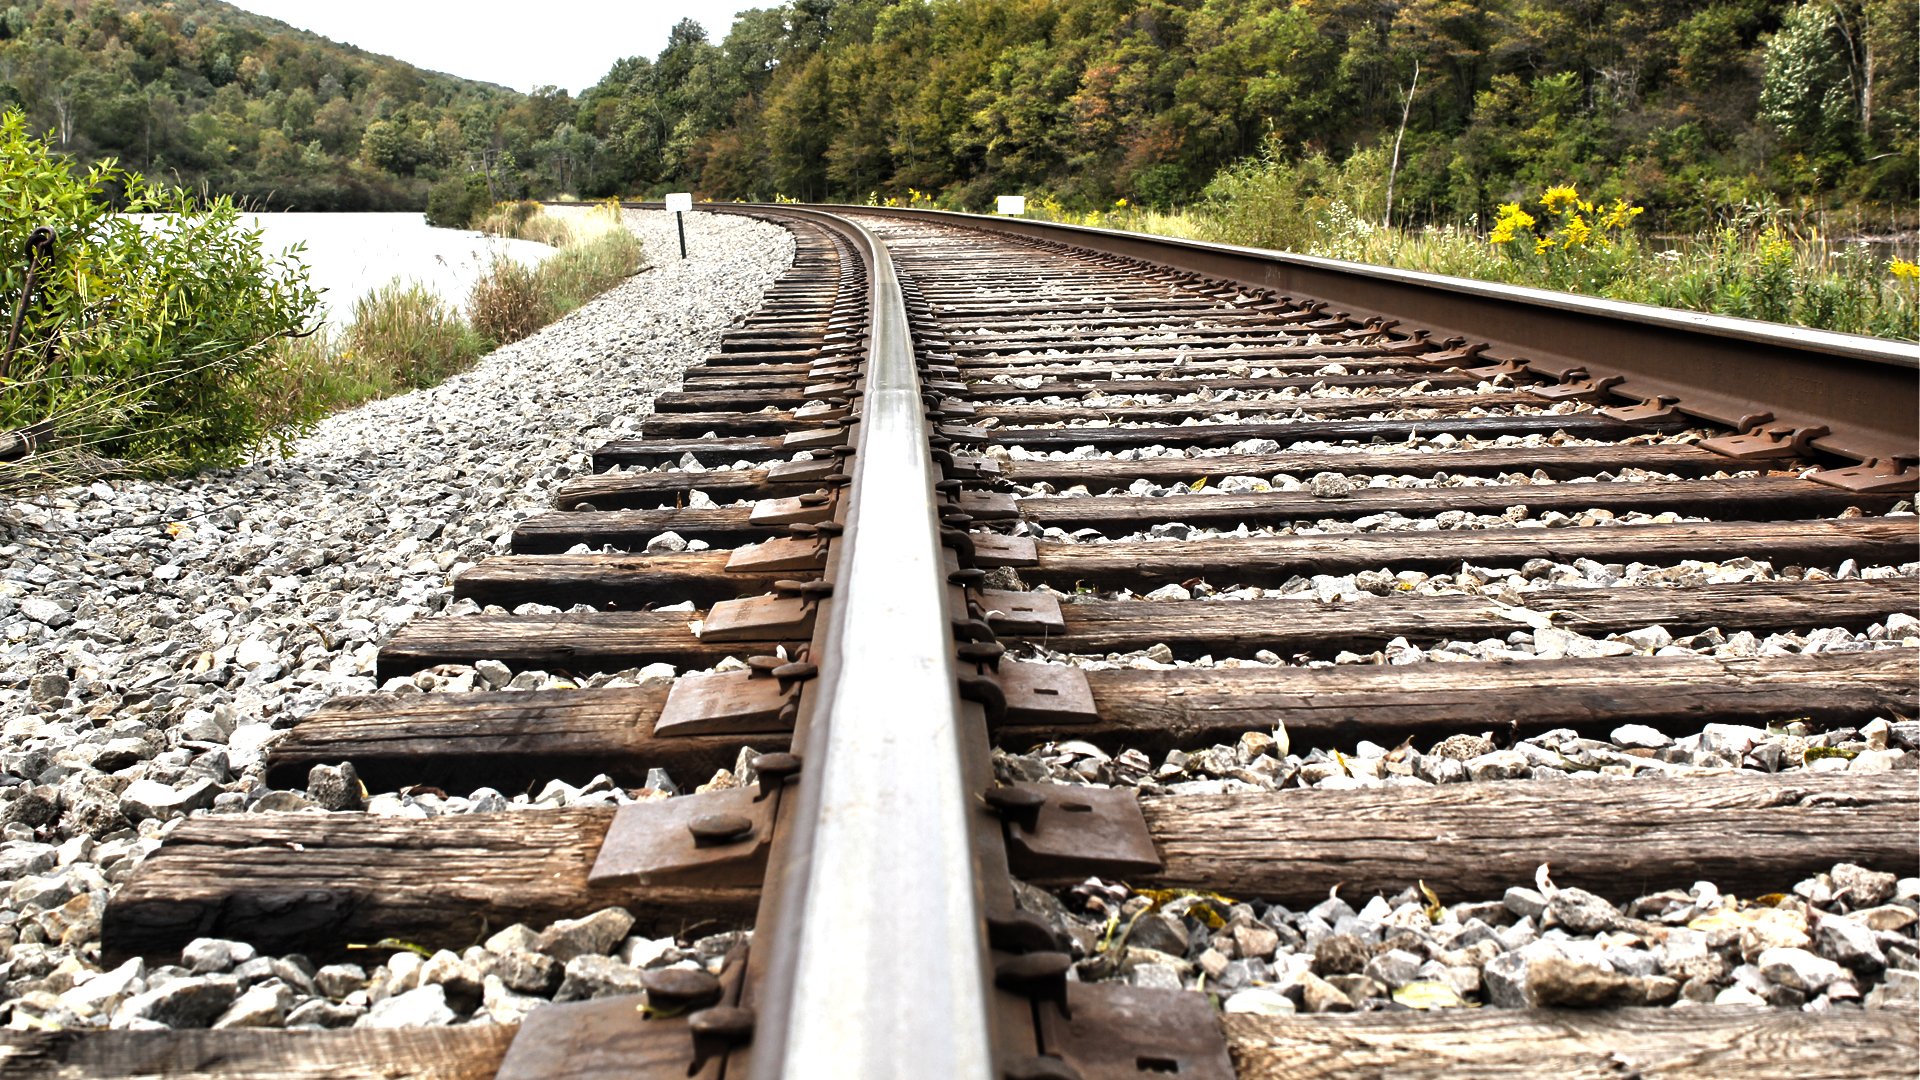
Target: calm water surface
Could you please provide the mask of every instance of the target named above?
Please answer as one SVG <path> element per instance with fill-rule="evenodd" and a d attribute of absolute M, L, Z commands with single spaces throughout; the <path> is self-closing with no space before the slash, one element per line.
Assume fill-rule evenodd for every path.
<path fill-rule="evenodd" d="M 471 286 L 497 253 L 531 266 L 551 255 L 555 249 L 534 242 L 491 237 L 475 232 L 428 227 L 420 213 L 311 213 L 289 212 L 244 215 L 263 230 L 262 244 L 268 252 L 277 252 L 303 241 L 307 248 L 299 257 L 310 269 L 313 286 L 322 290 L 323 317 L 336 326 L 351 321 L 354 301 L 395 278 L 421 283 L 457 308 L 463 308 Z"/>

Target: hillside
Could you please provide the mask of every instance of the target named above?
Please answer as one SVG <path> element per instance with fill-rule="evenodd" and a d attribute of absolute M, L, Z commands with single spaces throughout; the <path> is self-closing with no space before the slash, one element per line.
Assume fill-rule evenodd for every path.
<path fill-rule="evenodd" d="M 310 210 L 420 207 L 434 179 L 505 164 L 518 133 L 545 125 L 538 102 L 499 86 L 459 79 L 341 44 L 214 0 L 144 3 L 125 0 L 19 0 L 0 9 L 0 106 L 23 107 L 34 130 L 54 132 L 53 145 L 84 160 L 110 156 L 143 173 L 251 198 L 267 206 Z"/>
<path fill-rule="evenodd" d="M 1718 208 L 1758 203 L 1859 209 L 1867 218 L 1911 223 L 1916 199 L 1916 39 L 1912 0 L 1031 0 L 800 0 L 773 11 L 747 13 L 718 45 L 686 23 L 658 59 L 626 61 L 583 97 L 579 127 L 604 145 L 592 183 L 606 190 L 685 185 L 719 196 L 902 197 L 910 186 L 978 207 L 996 191 L 1050 191 L 1082 206 L 1189 202 L 1231 161 L 1264 152 L 1292 161 L 1323 153 L 1336 162 L 1369 149 L 1383 173 L 1404 117 L 1396 220 L 1490 222 L 1497 204 L 1562 183 L 1647 206 L 1649 224 L 1695 229 Z"/>
<path fill-rule="evenodd" d="M 1234 188 L 1236 163 L 1264 156 L 1377 221 L 1391 170 L 1396 224 L 1492 222 L 1497 206 L 1560 184 L 1646 208 L 1645 227 L 1690 231 L 1735 218 L 1750 226 L 1780 212 L 1847 231 L 1913 227 L 1920 190 L 1920 48 L 1909 0 L 801 0 L 744 13 L 717 44 L 698 23 L 682 21 L 659 56 L 622 59 L 577 100 L 556 89 L 530 95 L 420 70 L 209 0 L 24 0 L 0 12 L 0 106 L 16 102 L 65 149 L 291 208 L 421 207 L 434 186 L 440 221 L 458 219 L 490 197 L 635 195 L 687 188 L 715 198 L 912 199 L 915 191 L 973 209 L 1001 191 L 1057 196 L 1068 208 L 1183 205 Z"/>

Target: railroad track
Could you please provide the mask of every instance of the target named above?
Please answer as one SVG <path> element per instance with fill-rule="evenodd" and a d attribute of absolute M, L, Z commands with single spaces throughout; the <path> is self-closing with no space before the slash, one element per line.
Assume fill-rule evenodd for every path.
<path fill-rule="evenodd" d="M 1189 1077 L 1395 1075 L 1912 1075 L 1917 1061 L 1913 1009 L 1853 1007 L 1863 983 L 1912 992 L 1914 895 L 1874 875 L 1916 876 L 1915 689 L 1915 635 L 1915 382 L 1911 354 L 1854 339 L 1676 318 L 1226 249 L 943 215 L 748 207 L 795 232 L 795 266 L 646 423 L 514 533 L 514 555 L 483 562 L 454 583 L 482 612 L 410 624 L 381 650 L 382 679 L 486 660 L 577 677 L 668 663 L 679 676 L 595 689 L 338 698 L 295 726 L 268 758 L 276 787 L 347 762 L 372 792 L 521 791 L 610 777 L 609 805 L 442 817 L 264 814 L 187 821 L 115 896 L 103 919 L 105 959 L 174 957 L 195 937 L 227 938 L 320 961 L 382 939 L 458 951 L 513 923 L 537 926 L 620 906 L 647 932 L 753 928 L 724 954 L 645 974 L 645 994 L 540 1006 L 519 1025 L 326 1032 L 128 1032 L 18 1036 L 0 1073 L 297 1075 Z M 1789 948 L 1850 911 L 1874 922 L 1875 966 L 1770 997 L 1774 1009 L 1713 1003 L 1715 980 L 1550 959 L 1466 979 L 1464 950 L 1513 930 L 1596 934 L 1628 952 L 1683 930 L 1716 947 L 1802 920 L 1757 944 Z M 716 780 L 695 794 L 659 798 L 659 771 Z M 1419 1008 L 1446 999 L 1591 1009 Z M 1851 895 L 1793 895 L 1808 878 Z M 1717 907 L 1698 881 L 1745 899 Z"/>

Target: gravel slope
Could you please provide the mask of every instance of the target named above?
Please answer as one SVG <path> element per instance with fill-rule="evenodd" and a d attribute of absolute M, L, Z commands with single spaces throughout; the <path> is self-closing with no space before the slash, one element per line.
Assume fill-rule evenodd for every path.
<path fill-rule="evenodd" d="M 629 223 L 645 239 L 652 267 L 535 336 L 490 354 L 474 370 L 429 389 L 332 416 L 288 455 L 181 480 L 104 482 L 0 505 L 0 887 L 1 980 L 0 1014 L 10 1026 L 205 1024 L 220 1016 L 169 1015 L 170 1003 L 233 1000 L 224 984 L 186 994 L 185 969 L 96 974 L 99 918 L 110 892 L 187 812 L 263 809 L 262 747 L 329 696 L 372 691 L 378 645 L 405 622 L 447 609 L 452 576 L 487 555 L 505 551 L 515 522 L 545 507 L 555 485 L 590 468 L 590 451 L 608 438 L 636 433 L 654 390 L 673 387 L 789 264 L 794 246 L 784 229 L 742 218 L 692 213 L 686 221 L 691 260 L 680 261 L 671 217 L 630 211 Z M 252 1023 L 281 1023 L 293 1001 L 252 990 L 276 979 L 302 997 L 310 987 L 285 970 L 240 980 L 231 991 L 253 994 Z M 217 949 L 189 965 L 202 983 L 246 959 Z"/>

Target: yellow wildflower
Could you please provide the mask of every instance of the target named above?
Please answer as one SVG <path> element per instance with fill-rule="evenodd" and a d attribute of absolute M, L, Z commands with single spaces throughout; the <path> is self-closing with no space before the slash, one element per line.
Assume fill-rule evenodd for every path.
<path fill-rule="evenodd" d="M 1576 189 L 1570 185 L 1561 185 L 1548 188 L 1543 195 L 1542 203 L 1549 212 L 1557 214 L 1577 203 L 1579 199 Z"/>
<path fill-rule="evenodd" d="M 1523 229 L 1531 229 L 1536 220 L 1516 203 L 1508 203 L 1499 205 L 1497 219 L 1489 238 L 1491 243 L 1496 245 L 1508 243 L 1515 239 L 1518 232 Z"/>
<path fill-rule="evenodd" d="M 1534 251 L 1536 255 L 1544 254 L 1553 248 L 1554 244 L 1551 238 L 1539 238 L 1535 240 Z"/>
<path fill-rule="evenodd" d="M 1613 230 L 1623 230 L 1631 224 L 1631 219 L 1644 213 L 1644 208 L 1630 205 L 1623 199 L 1617 199 L 1600 223 L 1602 228 Z"/>
<path fill-rule="evenodd" d="M 1123 197 L 1116 200 L 1114 205 L 1116 209 L 1124 209 L 1129 205 L 1128 200 Z"/>
<path fill-rule="evenodd" d="M 1888 267 L 1889 271 L 1896 279 L 1905 280 L 1920 280 L 1920 265 L 1913 262 L 1896 258 L 1890 262 Z"/>
<path fill-rule="evenodd" d="M 1565 224 L 1562 231 L 1564 238 L 1563 247 L 1570 249 L 1585 244 L 1591 238 L 1592 230 L 1588 222 L 1580 214 L 1574 214 Z"/>

